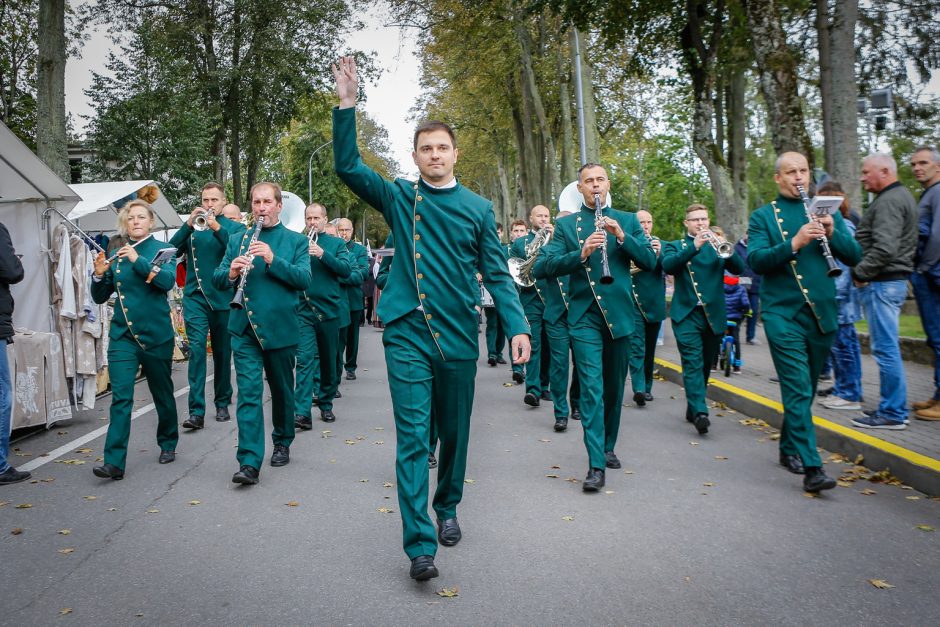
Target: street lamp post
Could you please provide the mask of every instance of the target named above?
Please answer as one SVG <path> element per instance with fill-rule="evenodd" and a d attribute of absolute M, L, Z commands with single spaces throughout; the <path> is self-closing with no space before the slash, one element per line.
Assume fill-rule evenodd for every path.
<path fill-rule="evenodd" d="M 316 148 L 310 155 L 308 159 L 308 205 L 313 202 L 312 195 L 312 158 L 321 150 L 332 144 L 332 140 L 330 140 Z"/>

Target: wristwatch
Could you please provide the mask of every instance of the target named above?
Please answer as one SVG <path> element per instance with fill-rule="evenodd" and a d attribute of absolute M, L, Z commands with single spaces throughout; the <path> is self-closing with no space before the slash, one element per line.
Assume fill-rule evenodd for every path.
<path fill-rule="evenodd" d="M 160 266 L 156 265 L 153 265 L 147 278 L 145 282 L 149 284 L 159 273 L 160 271 Z"/>

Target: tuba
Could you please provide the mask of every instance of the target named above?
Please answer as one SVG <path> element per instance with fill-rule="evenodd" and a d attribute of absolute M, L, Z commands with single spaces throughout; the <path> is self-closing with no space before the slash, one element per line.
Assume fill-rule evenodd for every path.
<path fill-rule="evenodd" d="M 551 240 L 553 232 L 552 228 L 544 227 L 536 233 L 534 238 L 526 247 L 526 259 L 514 258 L 509 258 L 508 263 L 509 271 L 515 283 L 523 287 L 532 287 L 535 283 L 535 278 L 531 276 L 531 272 L 539 252 L 541 248 Z"/>

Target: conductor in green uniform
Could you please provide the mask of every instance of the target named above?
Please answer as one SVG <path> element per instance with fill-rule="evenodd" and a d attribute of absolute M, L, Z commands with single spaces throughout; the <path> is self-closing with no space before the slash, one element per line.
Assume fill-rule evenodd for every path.
<path fill-rule="evenodd" d="M 116 292 L 114 315 L 110 323 L 108 356 L 112 393 L 110 417 L 105 444 L 103 465 L 92 468 L 97 477 L 119 480 L 124 478 L 137 371 L 142 368 L 157 412 L 157 442 L 160 449 L 159 464 L 174 462 L 178 435 L 178 418 L 171 375 L 174 335 L 166 293 L 175 285 L 175 272 L 172 265 L 152 266 L 156 253 L 167 246 L 150 235 L 156 216 L 151 206 L 143 200 L 133 200 L 121 209 L 118 220 L 119 232 L 127 237 L 127 243 L 118 250 L 116 259 L 109 264 L 101 252 L 96 259 L 91 288 L 91 296 L 95 303 L 104 303 Z"/>
<path fill-rule="evenodd" d="M 547 289 L 548 283 L 546 279 L 535 280 L 531 285 L 520 285 L 517 280 L 520 300 L 531 329 L 531 357 L 526 366 L 525 382 L 526 386 L 523 402 L 531 407 L 538 407 L 542 398 L 541 367 L 542 357 L 543 317 L 545 309 L 543 290 Z M 549 234 L 552 230 L 549 208 L 537 204 L 529 213 L 530 229 L 525 235 L 514 240 L 510 249 L 510 258 L 525 261 L 529 256 L 527 252 L 535 238 L 537 233 L 545 229 Z"/>
<path fill-rule="evenodd" d="M 379 304 L 379 313 L 386 326 L 383 336 L 397 438 L 396 472 L 405 552 L 411 560 L 410 577 L 423 581 L 439 575 L 434 562 L 438 541 L 450 547 L 462 538 L 455 511 L 462 497 L 477 360 L 479 356 L 477 302 L 480 294 L 475 273 L 479 270 L 505 321 L 516 361 L 525 361 L 529 355 L 529 331 L 496 235 L 493 204 L 462 186 L 452 172 L 458 155 L 451 127 L 439 122 L 423 123 L 415 132 L 413 158 L 421 174 L 418 183 L 402 179 L 387 181 L 363 163 L 356 144 L 355 101 L 359 86 L 353 57 L 343 57 L 333 69 L 340 103 L 333 113 L 334 160 L 337 173 L 351 190 L 383 214 L 394 236 L 396 248 L 387 284 Z M 439 530 L 436 538 L 428 510 L 428 474 L 429 431 L 432 407 L 439 431 L 438 484 L 433 503 Z"/>
<path fill-rule="evenodd" d="M 625 381 L 627 373 L 631 338 L 634 331 L 634 311 L 629 296 L 631 288 L 630 263 L 647 270 L 654 268 L 656 258 L 635 215 L 605 207 L 610 184 L 605 167 L 589 162 L 579 169 L 578 189 L 584 197 L 580 211 L 560 218 L 556 223 L 553 238 L 540 252 L 533 271 L 536 279 L 570 275 L 568 321 L 580 385 L 580 407 L 585 444 L 589 459 L 589 469 L 582 487 L 584 491 L 595 492 L 605 485 L 605 468 L 620 468 L 621 464 L 614 451 L 618 437 Z M 606 247 L 611 283 L 602 282 L 602 246 Z M 595 220 L 595 194 L 601 199 L 602 218 Z"/>
<path fill-rule="evenodd" d="M 810 493 L 835 487 L 837 483 L 824 473 L 817 449 L 811 410 L 819 376 L 839 326 L 834 279 L 827 275 L 828 267 L 819 239 L 826 236 L 833 256 L 852 267 L 861 260 L 861 249 L 846 227 L 840 213 L 809 220 L 797 186 L 809 189 L 810 171 L 806 158 L 801 153 L 785 152 L 776 159 L 774 179 L 780 192 L 776 200 L 755 210 L 750 219 L 748 233 L 748 262 L 753 271 L 763 277 L 760 297 L 761 315 L 780 385 L 784 416 L 779 443 L 780 463 L 795 474 L 804 474 L 803 488 Z"/>
<path fill-rule="evenodd" d="M 266 378 L 271 394 L 274 449 L 271 458 L 271 466 L 282 466 L 289 463 L 289 449 L 294 437 L 294 367 L 299 338 L 298 309 L 300 294 L 311 285 L 311 272 L 307 238 L 286 228 L 279 220 L 282 205 L 280 188 L 276 183 L 262 182 L 254 185 L 250 192 L 252 213 L 257 224 L 251 230 L 231 236 L 224 258 L 212 277 L 219 290 L 233 290 L 241 281 L 244 268 L 244 306 L 231 312 L 229 323 L 238 389 L 236 414 L 238 426 L 237 459 L 241 468 L 232 476 L 233 483 L 257 484 L 264 453 L 263 391 Z M 257 223 L 262 218 L 263 226 Z"/>
<path fill-rule="evenodd" d="M 339 334 L 340 309 L 347 306 L 340 280 L 350 274 L 351 266 L 345 242 L 340 238 L 323 232 L 327 222 L 327 209 L 318 203 L 313 203 L 305 209 L 305 221 L 308 234 L 308 253 L 312 279 L 309 287 L 300 295 L 299 308 L 300 331 L 294 392 L 295 427 L 305 430 L 312 430 L 311 408 L 313 396 L 316 391 L 321 421 L 334 422 L 333 403 L 337 382 L 336 369 Z M 314 389 L 319 380 L 319 390 Z"/>
<path fill-rule="evenodd" d="M 636 212 L 639 222 L 657 257 L 657 263 L 653 270 L 645 271 L 638 268 L 633 269 L 631 298 L 633 302 L 636 326 L 631 343 L 630 361 L 629 366 L 634 402 L 640 407 L 653 400 L 652 389 L 656 342 L 666 313 L 665 304 L 665 282 L 662 264 L 662 242 L 652 235 L 653 219 L 651 214 L 643 209 Z"/>
<path fill-rule="evenodd" d="M 663 270 L 674 277 L 674 291 L 670 311 L 674 333 L 680 355 L 687 407 L 686 419 L 693 423 L 699 434 L 706 434 L 710 425 L 706 395 L 706 389 L 712 365 L 717 354 L 721 336 L 725 331 L 727 324 L 723 277 L 725 269 L 734 274 L 742 274 L 744 267 L 743 259 L 734 251 L 734 246 L 721 240 L 710 229 L 708 210 L 703 204 L 691 204 L 686 210 L 684 224 L 687 234 L 683 239 L 666 243 L 663 248 L 661 265 Z M 717 250 L 719 244 L 722 249 L 721 255 Z"/>
<path fill-rule="evenodd" d="M 368 251 L 363 245 L 353 240 L 353 223 L 344 217 L 337 221 L 337 232 L 348 250 L 352 273 L 340 279 L 348 304 L 351 323 L 340 332 L 338 357 L 339 365 L 336 372 L 338 378 L 342 376 L 344 368 L 346 380 L 355 380 L 359 347 L 360 326 L 364 315 L 364 296 L 362 287 L 369 270 Z"/>
<path fill-rule="evenodd" d="M 230 336 L 227 329 L 232 295 L 230 290 L 219 290 L 213 285 L 212 276 L 224 256 L 230 235 L 244 231 L 244 225 L 221 214 L 226 202 L 225 191 L 219 183 L 211 182 L 204 185 L 201 194 L 201 209 L 193 212 L 187 221 L 170 240 L 169 245 L 177 247 L 178 254 L 186 256 L 186 280 L 183 299 L 184 322 L 190 350 L 188 369 L 189 399 L 189 415 L 182 426 L 194 430 L 203 429 L 206 410 L 205 399 L 207 340 L 211 335 L 214 378 L 214 401 L 217 422 L 228 421 L 230 417 L 228 407 L 232 400 Z"/>

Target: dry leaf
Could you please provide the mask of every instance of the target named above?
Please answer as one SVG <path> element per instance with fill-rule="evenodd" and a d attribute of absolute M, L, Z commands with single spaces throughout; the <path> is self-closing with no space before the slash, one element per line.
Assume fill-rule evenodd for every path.
<path fill-rule="evenodd" d="M 706 482 L 702 484 L 705 487 L 713 487 L 715 483 L 711 482 Z"/>
<path fill-rule="evenodd" d="M 9 504 L 9 501 L 0 501 L 0 507 L 1 507 L 5 506 Z"/>
<path fill-rule="evenodd" d="M 58 549 L 60 550 L 56 551 L 62 554 L 70 554 L 74 552 L 76 548 L 66 548 L 62 549 Z"/>
<path fill-rule="evenodd" d="M 876 491 L 869 488 L 862 489 L 859 493 L 863 495 L 873 495 L 877 493 Z"/>
<path fill-rule="evenodd" d="M 541 438 L 537 441 L 544 443 L 548 443 L 552 441 L 549 439 Z"/>
<path fill-rule="evenodd" d="M 715 459 L 721 461 L 728 460 L 729 458 L 725 456 L 717 455 L 719 456 L 715 456 Z"/>
<path fill-rule="evenodd" d="M 605 494 L 611 495 L 609 494 L 614 494 L 614 491 L 612 490 L 605 490 Z"/>
<path fill-rule="evenodd" d="M 201 504 L 201 501 L 199 500 L 191 500 L 187 503 L 192 506 L 193 506 Z"/>
<path fill-rule="evenodd" d="M 69 535 L 71 534 L 71 530 L 69 529 L 62 529 L 61 531 L 60 529 L 57 533 L 61 535 Z"/>
<path fill-rule="evenodd" d="M 50 477 L 48 478 L 40 479 L 39 481 L 42 483 L 50 483 L 55 481 L 55 478 Z"/>
<path fill-rule="evenodd" d="M 148 509 L 147 512 L 148 513 L 152 514 L 159 513 L 160 510 L 155 508 L 150 508 L 152 509 Z"/>
<path fill-rule="evenodd" d="M 913 487 L 912 487 L 908 485 L 903 485 L 901 486 L 900 486 L 902 490 L 913 490 Z"/>
<path fill-rule="evenodd" d="M 394 511 L 393 509 L 385 507 L 382 507 L 377 510 L 380 513 L 393 513 Z"/>
<path fill-rule="evenodd" d="M 770 441 L 771 440 L 774 441 L 779 440 L 781 436 L 780 435 L 779 433 L 774 433 L 769 436 Z"/>
<path fill-rule="evenodd" d="M 28 509 L 33 507 L 34 506 L 30 503 L 22 503 L 24 504 L 19 504 L 14 507 L 17 509 Z"/>
<path fill-rule="evenodd" d="M 854 464 L 858 466 L 863 464 L 864 460 L 864 458 L 863 454 L 859 453 L 856 457 L 854 461 Z"/>
<path fill-rule="evenodd" d="M 513 383 L 504 383 L 503 386 L 509 388 L 509 387 L 513 387 Z"/>
<path fill-rule="evenodd" d="M 354 445 L 357 443 L 356 440 L 346 439 L 345 442 L 348 445 Z"/>
<path fill-rule="evenodd" d="M 819 494 L 817 493 L 809 492 L 805 492 L 804 491 L 803 496 L 807 498 L 819 498 Z"/>
<path fill-rule="evenodd" d="M 59 615 L 66 615 L 72 613 L 72 608 L 64 608 L 59 611 Z"/>
<path fill-rule="evenodd" d="M 934 527 L 933 527 L 929 525 L 923 524 L 921 525 L 917 525 L 915 528 L 924 532 L 931 532 L 935 531 Z"/>
<path fill-rule="evenodd" d="M 85 454 L 93 452 L 92 449 L 88 448 L 81 448 L 74 451 L 76 453 Z"/>
<path fill-rule="evenodd" d="M 84 496 L 83 499 L 88 501 L 92 501 L 97 499 L 97 496 L 91 495 L 89 496 Z"/>
<path fill-rule="evenodd" d="M 357 441 L 362 441 L 366 439 L 365 436 L 359 435 L 357 435 L 356 438 Z"/>
<path fill-rule="evenodd" d="M 375 427 L 374 430 L 379 431 L 384 431 L 384 427 Z"/>
<path fill-rule="evenodd" d="M 574 477 L 570 477 L 565 480 L 565 481 L 573 483 L 578 483 L 581 481 L 580 480 Z"/>
<path fill-rule="evenodd" d="M 837 486 L 845 488 L 852 487 L 852 482 L 841 479 L 837 480 Z"/>
<path fill-rule="evenodd" d="M 896 587 L 884 580 L 878 579 L 869 579 L 868 582 L 875 587 L 881 589 L 892 589 Z"/>
<path fill-rule="evenodd" d="M 55 460 L 55 463 L 59 463 L 67 465 L 82 465 L 86 463 L 85 460 L 73 459 L 66 459 L 64 460 Z"/>
<path fill-rule="evenodd" d="M 321 433 L 325 435 L 329 435 L 333 432 L 330 430 L 322 430 Z"/>
<path fill-rule="evenodd" d="M 385 442 L 381 440 L 373 442 L 376 445 L 383 445 L 384 443 Z"/>
<path fill-rule="evenodd" d="M 117 508 L 111 507 L 112 508 L 108 508 L 106 511 L 112 512 L 117 511 Z"/>
<path fill-rule="evenodd" d="M 634 471 L 630 470 L 625 470 L 624 469 L 623 474 L 628 475 L 633 475 L 634 473 Z"/>
<path fill-rule="evenodd" d="M 554 465 L 549 468 L 553 469 L 560 469 L 560 466 L 556 465 Z"/>
<path fill-rule="evenodd" d="M 394 487 L 394 484 L 390 482 L 384 482 L 383 485 L 384 488 L 389 488 Z"/>
<path fill-rule="evenodd" d="M 919 500 L 922 498 L 919 496 L 908 496 L 907 495 L 906 500 Z"/>
<path fill-rule="evenodd" d="M 562 520 L 567 521 L 574 521 L 574 516 L 562 516 Z"/>
<path fill-rule="evenodd" d="M 359 479 L 358 482 L 363 483 L 368 483 L 369 481 L 369 479 L 365 478 L 361 479 Z"/>
<path fill-rule="evenodd" d="M 449 588 L 445 587 L 435 593 L 440 597 L 451 598 L 459 596 L 459 590 L 457 586 L 453 586 L 455 587 Z"/>
<path fill-rule="evenodd" d="M 693 441 L 691 441 L 688 443 L 692 446 L 698 446 L 699 444 L 700 443 Z"/>
<path fill-rule="evenodd" d="M 557 474 L 551 473 L 553 474 L 546 474 L 545 476 L 548 478 L 559 478 L 559 475 Z"/>
<path fill-rule="evenodd" d="M 295 501 L 290 501 L 285 504 L 285 505 L 291 507 L 295 507 L 299 506 L 299 502 Z"/>
<path fill-rule="evenodd" d="M 464 482 L 466 484 L 473 484 L 477 481 L 474 479 L 465 479 Z"/>
<path fill-rule="evenodd" d="M 18 527 L 11 529 L 11 534 L 14 535 L 18 535 L 22 534 L 23 530 L 22 528 Z"/>

